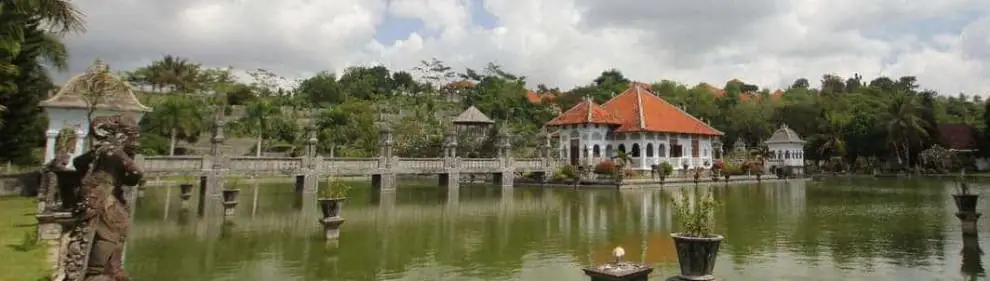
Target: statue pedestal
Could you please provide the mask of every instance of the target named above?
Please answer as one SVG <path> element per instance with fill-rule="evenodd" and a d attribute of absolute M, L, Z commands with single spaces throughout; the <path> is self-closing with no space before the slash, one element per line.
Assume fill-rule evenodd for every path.
<path fill-rule="evenodd" d="M 72 220 L 72 212 L 45 212 L 36 215 L 37 224 L 37 236 L 41 244 L 46 250 L 46 260 L 50 266 L 51 277 L 54 279 L 61 271 L 61 257 L 63 256 L 64 246 L 68 244 L 68 237 L 67 233 L 68 225 Z"/>
<path fill-rule="evenodd" d="M 339 238 L 339 231 L 340 227 L 344 222 L 345 220 L 339 217 L 329 217 L 320 219 L 320 223 L 323 225 L 326 239 L 330 240 L 334 240 Z"/>
<path fill-rule="evenodd" d="M 643 265 L 623 262 L 617 263 L 610 263 L 584 268 L 583 270 L 587 276 L 589 276 L 591 281 L 645 281 L 649 280 L 649 275 L 653 270 L 653 268 Z"/>
<path fill-rule="evenodd" d="M 230 217 L 235 215 L 236 210 L 236 206 L 237 206 L 239 202 L 237 201 L 226 201 L 228 202 L 223 202 L 224 214 L 225 217 Z"/>
<path fill-rule="evenodd" d="M 981 216 L 981 213 L 971 212 L 958 212 L 954 215 L 961 221 L 961 231 L 964 236 L 974 236 L 978 234 L 977 222 L 979 217 Z"/>

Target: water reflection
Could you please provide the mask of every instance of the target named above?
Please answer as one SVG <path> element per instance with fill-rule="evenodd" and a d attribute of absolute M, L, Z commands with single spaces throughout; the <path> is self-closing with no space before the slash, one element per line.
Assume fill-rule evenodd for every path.
<path fill-rule="evenodd" d="M 483 186 L 463 186 L 455 191 L 429 184 L 410 184 L 388 193 L 370 192 L 370 188 L 351 189 L 341 216 L 346 220 L 339 241 L 328 243 L 322 237 L 317 210 L 299 211 L 306 200 L 284 186 L 262 186 L 250 212 L 238 212 L 232 223 L 185 215 L 164 216 L 181 208 L 165 208 L 179 200 L 147 200 L 139 208 L 129 244 L 127 268 L 137 280 L 585 280 L 579 266 L 609 261 L 612 247 L 623 245 L 629 259 L 660 267 L 652 278 L 663 278 L 675 271 L 676 257 L 669 234 L 676 231 L 673 202 L 678 196 L 691 196 L 692 187 L 639 190 L 509 189 Z M 726 236 L 715 274 L 734 280 L 874 280 L 879 279 L 934 280 L 962 269 L 960 275 L 984 277 L 978 239 L 960 240 L 953 204 L 940 182 L 802 182 L 707 188 L 721 204 L 716 214 L 716 231 Z M 149 189 L 148 198 L 159 198 L 169 192 Z M 962 257 L 947 258 L 945 252 L 956 253 L 962 243 Z"/>
<path fill-rule="evenodd" d="M 981 277 L 985 277 L 986 273 L 981 260 L 984 253 L 980 247 L 978 237 L 970 235 L 962 235 L 963 249 L 961 250 L 962 262 L 961 270 L 964 275 L 968 277 L 967 280 L 977 280 Z"/>

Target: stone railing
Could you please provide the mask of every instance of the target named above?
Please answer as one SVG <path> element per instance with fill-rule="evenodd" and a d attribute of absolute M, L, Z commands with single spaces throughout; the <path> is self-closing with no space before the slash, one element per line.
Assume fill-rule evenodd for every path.
<path fill-rule="evenodd" d="M 493 158 L 405 158 L 393 157 L 388 164 L 391 172 L 400 174 L 431 173 L 441 173 L 448 169 L 454 169 L 467 173 L 498 172 L 509 167 L 517 171 L 531 172 L 544 170 L 549 166 L 552 171 L 558 162 L 538 158 L 514 159 L 503 163 L 503 159 Z M 307 157 L 267 157 L 237 156 L 224 158 L 222 167 L 231 173 L 246 174 L 302 174 Z M 147 156 L 138 158 L 146 174 L 157 175 L 179 175 L 193 173 L 199 173 L 212 167 L 214 159 L 210 157 L 198 156 Z M 319 158 L 316 169 L 325 174 L 354 175 L 368 175 L 382 173 L 381 158 L 359 158 L 337 157 L 335 158 Z"/>

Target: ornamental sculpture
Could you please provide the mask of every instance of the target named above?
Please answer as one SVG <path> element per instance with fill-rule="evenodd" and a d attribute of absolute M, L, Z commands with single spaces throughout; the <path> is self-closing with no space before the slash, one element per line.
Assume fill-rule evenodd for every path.
<path fill-rule="evenodd" d="M 139 127 L 133 116 L 116 115 L 93 118 L 91 130 L 93 144 L 90 150 L 74 160 L 75 173 L 81 180 L 75 189 L 80 200 L 72 209 L 73 220 L 68 228 L 69 241 L 62 259 L 62 272 L 66 281 L 129 280 L 122 266 L 123 245 L 128 233 L 131 221 L 128 202 L 124 195 L 124 186 L 135 186 L 142 180 L 142 172 L 133 159 L 138 148 Z M 59 184 L 71 184 L 71 181 L 59 181 Z"/>

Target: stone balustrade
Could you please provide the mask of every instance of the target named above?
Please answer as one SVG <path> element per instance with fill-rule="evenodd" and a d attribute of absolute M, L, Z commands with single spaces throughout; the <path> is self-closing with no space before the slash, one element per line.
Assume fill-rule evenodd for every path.
<path fill-rule="evenodd" d="M 455 170 L 461 173 L 494 173 L 507 170 L 518 172 L 537 172 L 555 169 L 560 162 L 549 159 L 536 158 L 516 159 L 505 159 L 493 158 L 391 158 L 389 168 L 380 167 L 381 158 L 328 157 L 315 159 L 318 172 L 329 175 L 368 175 L 379 174 L 385 171 L 397 174 L 432 174 L 445 173 L 450 170 Z M 255 175 L 272 174 L 303 174 L 307 157 L 267 157 L 237 156 L 222 158 L 222 166 L 229 174 L 251 174 Z M 211 168 L 215 160 L 209 156 L 144 156 L 138 158 L 146 174 L 159 176 L 196 174 Z"/>

